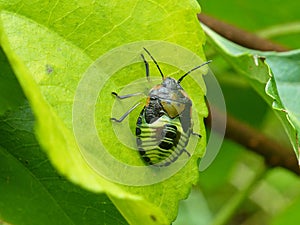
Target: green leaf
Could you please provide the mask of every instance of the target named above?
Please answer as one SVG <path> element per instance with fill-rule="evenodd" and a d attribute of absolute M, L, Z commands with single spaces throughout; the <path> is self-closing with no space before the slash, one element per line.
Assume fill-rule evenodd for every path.
<path fill-rule="evenodd" d="M 0 204 L 0 221 L 5 221 L 11 224 L 37 225 L 42 224 L 46 225 L 61 224 L 101 224 L 105 223 L 110 224 L 127 224 L 106 195 L 89 192 L 69 182 L 58 174 L 51 165 L 45 153 L 41 150 L 35 137 L 33 128 L 34 120 L 32 113 L 27 102 L 23 99 L 23 106 L 0 117 L 0 134 L 1 138 L 0 143 L 0 193 L 1 197 Z"/>
<path fill-rule="evenodd" d="M 0 50 L 0 69 L 1 67 L 0 74 L 0 115 L 5 112 L 5 111 L 10 110 L 15 108 L 21 104 L 24 97 L 22 90 L 16 78 L 13 73 L 6 57 L 1 47 Z"/>
<path fill-rule="evenodd" d="M 72 114 L 72 106 L 78 83 L 87 69 L 97 58 L 113 48 L 136 41 L 145 40 L 161 40 L 175 43 L 197 52 L 204 59 L 202 47 L 204 40 L 204 35 L 195 16 L 201 10 L 195 1 L 179 1 L 171 3 L 167 1 L 154 2 L 144 1 L 77 1 L 72 4 L 68 1 L 51 2 L 43 0 L 33 2 L 29 1 L 23 1 L 21 7 L 18 2 L 0 1 L 1 15 L 1 44 L 30 104 L 36 120 L 36 134 L 40 144 L 57 170 L 71 181 L 91 191 L 107 193 L 113 202 L 130 224 L 170 224 L 175 218 L 177 213 L 178 201 L 187 197 L 191 185 L 196 183 L 198 178 L 197 160 L 202 155 L 205 148 L 205 133 L 203 121 L 199 121 L 202 138 L 194 155 L 183 169 L 173 176 L 162 182 L 142 187 L 127 186 L 114 183 L 99 175 L 87 162 L 82 156 L 73 133 Z M 145 76 L 143 65 L 141 62 L 138 67 L 130 67 L 118 72 L 117 76 L 108 82 L 105 87 L 107 91 L 105 97 L 106 104 L 98 105 L 96 110 L 110 111 L 110 106 L 116 101 L 109 95 L 113 88 L 127 84 L 130 80 L 130 74 L 142 74 L 141 79 Z M 204 101 L 204 88 L 193 88 L 192 81 L 186 84 L 188 93 L 200 100 L 194 103 L 200 116 L 204 117 L 207 112 Z M 96 123 L 100 135 L 106 128 L 109 132 L 102 137 L 111 144 L 111 152 L 120 147 L 117 137 L 109 135 L 110 129 L 102 123 L 109 121 L 110 114 L 99 114 L 107 117 L 98 119 Z M 138 154 L 124 155 L 122 160 L 132 162 L 133 157 L 137 158 Z M 165 65 L 163 70 L 174 73 L 174 68 Z M 144 174 L 136 174 L 137 178 Z"/>
<path fill-rule="evenodd" d="M 212 220 L 212 213 L 211 213 L 208 205 L 206 200 L 203 195 L 199 190 L 194 190 L 192 189 L 191 193 L 188 199 L 182 201 L 179 207 L 180 209 L 178 216 L 176 220 L 173 224 L 174 225 L 186 225 L 187 223 L 187 217 L 188 219 L 188 223 L 191 224 L 203 225 L 210 224 Z"/>
<path fill-rule="evenodd" d="M 300 54 L 299 50 L 284 53 L 266 52 L 262 52 L 241 47 L 225 39 L 206 27 L 205 28 L 210 42 L 216 49 L 240 74 L 244 76 L 261 97 L 271 106 L 276 114 L 281 120 L 286 131 L 289 137 L 297 157 L 299 158 L 299 134 L 300 128 L 299 124 L 300 118 L 300 106 L 299 89 L 300 77 L 298 76 L 300 69 L 299 60 Z"/>
<path fill-rule="evenodd" d="M 296 134 L 291 135 L 290 137 L 297 155 L 299 159 L 299 145 L 300 133 L 299 135 L 300 127 L 300 79 L 299 75 L 300 69 L 300 50 L 297 50 L 284 53 L 273 53 L 265 54 L 266 58 L 266 62 L 271 69 L 273 75 L 269 83 L 271 83 L 270 88 L 271 89 L 267 89 L 268 94 L 275 96 L 275 101 L 273 105 L 274 108 L 278 107 L 278 110 L 284 111 L 287 115 L 286 119 L 288 120 L 295 130 Z M 281 105 L 278 101 L 278 96 L 281 101 Z M 276 85 L 275 87 L 274 82 Z"/>

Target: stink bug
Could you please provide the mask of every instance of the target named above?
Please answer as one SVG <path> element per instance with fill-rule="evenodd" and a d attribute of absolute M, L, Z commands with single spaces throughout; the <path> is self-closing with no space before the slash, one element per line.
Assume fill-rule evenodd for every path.
<path fill-rule="evenodd" d="M 187 72 L 176 81 L 176 80 L 170 77 L 165 77 L 157 62 L 147 49 L 144 48 L 145 52 L 151 57 L 162 77 L 162 83 L 153 87 L 150 91 L 147 98 L 146 103 L 139 116 L 136 123 L 136 142 L 139 153 L 146 164 L 158 166 L 167 166 L 178 159 L 178 158 L 184 151 L 190 158 L 190 154 L 186 149 L 189 139 L 191 135 L 197 135 L 200 139 L 201 135 L 193 133 L 192 112 L 192 102 L 180 84 L 183 79 L 193 71 L 211 62 L 210 60 L 194 68 Z M 112 121 L 121 122 L 141 103 L 138 103 L 130 109 L 119 119 L 111 118 Z M 120 99 L 124 99 L 141 94 L 139 93 L 120 96 L 116 93 L 112 92 L 114 96 Z M 141 56 L 145 65 L 147 79 L 149 80 L 149 65 L 142 53 Z"/>

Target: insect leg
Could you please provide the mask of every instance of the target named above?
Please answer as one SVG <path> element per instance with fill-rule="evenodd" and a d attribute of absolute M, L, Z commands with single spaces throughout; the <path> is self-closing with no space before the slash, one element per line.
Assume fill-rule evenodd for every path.
<path fill-rule="evenodd" d="M 189 158 L 191 156 L 189 152 L 185 149 L 183 149 L 182 152 L 185 152 L 188 156 Z"/>
<path fill-rule="evenodd" d="M 183 149 L 182 152 L 185 152 L 188 156 L 189 158 L 191 156 L 189 152 L 185 149 Z M 200 135 L 200 134 L 192 132 L 191 134 L 197 136 L 199 138 L 203 137 Z"/>
<path fill-rule="evenodd" d="M 121 119 L 111 118 L 112 122 L 113 121 L 120 123 L 135 109 L 139 104 L 140 106 L 140 103 L 138 103 L 135 105 L 126 112 L 124 112 L 126 113 L 119 118 Z"/>
<path fill-rule="evenodd" d="M 192 132 L 191 134 L 197 136 L 199 137 L 197 138 L 201 138 L 202 136 L 200 134 Z"/>
<path fill-rule="evenodd" d="M 178 157 L 182 155 L 183 151 L 184 152 L 189 156 L 187 157 L 191 157 L 190 153 L 184 148 L 181 150 L 180 151 L 178 155 L 177 155 L 172 159 L 168 162 L 167 162 L 161 166 L 167 166 L 174 162 L 178 159 Z"/>
<path fill-rule="evenodd" d="M 115 92 L 111 92 L 112 96 L 113 95 L 119 99 L 124 99 L 129 98 L 135 96 L 141 95 L 144 94 L 140 92 L 131 94 L 123 95 L 121 96 L 119 95 Z"/>

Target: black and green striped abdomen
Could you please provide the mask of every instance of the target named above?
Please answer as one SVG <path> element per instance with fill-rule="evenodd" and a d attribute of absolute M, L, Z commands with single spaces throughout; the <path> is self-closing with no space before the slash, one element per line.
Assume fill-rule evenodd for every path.
<path fill-rule="evenodd" d="M 137 143 L 138 151 L 143 159 L 147 164 L 159 166 L 167 166 L 176 160 L 184 151 L 188 153 L 185 148 L 188 143 L 191 131 L 189 130 L 186 134 L 182 129 L 179 117 L 172 119 L 165 115 L 162 116 L 155 121 L 151 123 L 146 122 L 143 109 L 138 119 L 136 129 Z"/>

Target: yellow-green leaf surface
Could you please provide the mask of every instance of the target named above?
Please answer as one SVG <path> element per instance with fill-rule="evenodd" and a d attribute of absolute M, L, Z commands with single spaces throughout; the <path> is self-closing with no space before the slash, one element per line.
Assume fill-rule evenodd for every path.
<path fill-rule="evenodd" d="M 205 135 L 203 121 L 199 121 L 202 138 L 193 156 L 185 166 L 178 173 L 162 182 L 142 187 L 121 185 L 112 182 L 99 175 L 84 159 L 78 147 L 73 133 L 72 114 L 72 108 L 76 89 L 80 80 L 87 69 L 97 58 L 116 47 L 136 41 L 155 40 L 172 42 L 191 50 L 204 59 L 202 48 L 204 41 L 204 35 L 198 23 L 196 15 L 201 10 L 195 1 L 145 1 L 141 0 L 119 1 L 39 1 L 2 1 L 0 3 L 1 15 L 1 44 L 32 108 L 36 119 L 36 133 L 39 141 L 55 167 L 70 180 L 92 191 L 107 193 L 128 222 L 132 224 L 169 224 L 176 218 L 178 201 L 187 197 L 191 185 L 197 182 L 198 176 L 197 160 L 203 154 Z M 141 74 L 142 79 L 145 75 L 143 66 L 141 62 L 138 68 L 132 67 L 118 73 L 118 78 L 105 86 L 117 88 L 121 79 L 128 83 L 129 72 Z M 194 89 L 187 84 L 187 92 L 192 96 L 199 96 L 200 102 L 196 104 L 199 115 L 205 116 L 206 110 L 203 97 L 205 90 Z M 109 140 L 113 149 L 118 148 L 118 142 L 115 137 L 111 137 L 105 132 L 101 133 L 107 127 L 101 126 L 102 120 L 95 122 L 103 138 Z M 108 92 L 106 96 L 108 102 L 107 106 L 97 106 L 96 111 L 103 107 L 111 106 L 115 100 Z M 178 71 L 167 65 L 163 69 L 179 77 Z M 131 161 L 134 156 L 124 156 L 123 160 Z M 109 115 L 105 115 L 108 122 Z M 151 65 L 151 70 L 156 68 Z"/>
<path fill-rule="evenodd" d="M 299 160 L 299 155 L 300 109 L 300 94 L 299 90 L 300 76 L 300 66 L 299 62 L 300 58 L 300 51 L 296 50 L 282 53 L 270 52 L 264 52 L 248 49 L 237 45 L 220 36 L 205 26 L 205 28 L 210 42 L 223 57 L 241 74 L 246 78 L 252 86 L 272 107 L 277 115 L 281 120 L 296 154 Z"/>

